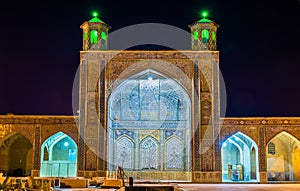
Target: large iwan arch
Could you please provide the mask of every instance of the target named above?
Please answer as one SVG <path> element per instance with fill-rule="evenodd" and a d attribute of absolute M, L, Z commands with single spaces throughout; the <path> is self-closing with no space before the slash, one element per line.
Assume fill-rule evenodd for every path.
<path fill-rule="evenodd" d="M 182 172 L 189 172 L 191 164 L 191 148 L 190 144 L 191 136 L 191 102 L 189 97 L 185 90 L 175 81 L 153 70 L 146 70 L 129 78 L 120 84 L 111 94 L 108 101 L 108 125 L 107 142 L 108 140 L 107 153 L 108 169 L 111 173 L 116 170 L 118 166 L 123 167 L 127 174 L 131 174 L 136 179 L 144 178 L 153 180 L 164 179 L 170 180 L 167 173 Z M 187 177 L 181 178 L 179 176 L 178 180 L 187 180 Z M 177 146 L 174 150 L 173 145 Z"/>
<path fill-rule="evenodd" d="M 241 132 L 238 132 L 226 139 L 223 143 L 221 148 L 222 158 L 222 181 L 224 182 L 253 181 L 259 181 L 258 158 L 258 148 L 255 142 L 249 137 Z"/>
<path fill-rule="evenodd" d="M 74 140 L 70 137 L 62 132 L 58 132 L 50 137 L 42 144 L 41 149 L 41 163 L 40 176 L 45 177 L 76 177 L 77 173 L 77 146 Z"/>
<path fill-rule="evenodd" d="M 268 179 L 270 181 L 300 181 L 300 141 L 290 134 L 283 131 L 274 137 L 268 142 L 266 150 L 267 161 Z"/>

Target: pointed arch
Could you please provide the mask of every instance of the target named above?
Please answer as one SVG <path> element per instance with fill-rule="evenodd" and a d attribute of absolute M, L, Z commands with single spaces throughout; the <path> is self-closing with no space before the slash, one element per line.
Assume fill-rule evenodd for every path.
<path fill-rule="evenodd" d="M 33 147 L 31 141 L 26 138 L 28 137 L 26 137 L 20 133 L 16 132 L 13 133 L 8 135 L 3 139 L 3 140 L 0 146 L 0 170 L 4 171 L 9 176 L 20 176 L 29 175 L 33 167 L 32 160 L 33 157 L 32 152 Z"/>
<path fill-rule="evenodd" d="M 226 147 L 228 147 L 226 146 L 231 144 L 233 147 L 238 149 L 238 156 L 236 156 L 236 164 L 241 163 L 242 163 L 243 155 L 243 150 L 242 146 L 238 144 L 234 141 L 231 140 L 233 139 L 228 138 L 228 141 L 224 142 L 224 145 L 223 143 L 222 148 Z M 233 154 L 232 152 L 231 154 Z"/>
<path fill-rule="evenodd" d="M 14 133 L 11 133 L 5 136 L 0 142 L 0 147 L 3 149 L 8 149 L 10 143 L 14 141 L 14 140 L 18 138 L 18 135 L 22 135 L 21 134 L 17 132 L 12 132 Z"/>
<path fill-rule="evenodd" d="M 123 152 L 118 152 L 119 148 L 117 144 L 121 140 L 125 142 L 130 148 L 133 158 L 127 167 L 133 167 L 124 170 L 140 171 L 151 170 L 158 174 L 161 171 L 176 171 L 190 171 L 191 159 L 191 147 L 190 143 L 191 137 L 191 100 L 189 95 L 182 85 L 170 77 L 156 71 L 152 68 L 144 69 L 139 68 L 137 73 L 128 77 L 134 71 L 124 74 L 120 81 L 116 81 L 111 87 L 112 92 L 108 96 L 107 131 L 107 167 L 110 172 L 116 170 L 116 165 L 122 163 L 122 158 L 120 153 L 127 154 Z M 182 141 L 179 145 L 178 141 L 176 144 L 185 149 L 180 149 L 182 153 L 178 154 L 185 158 L 175 167 L 166 168 L 165 161 L 166 140 L 176 132 Z M 144 176 L 136 173 L 135 177 L 140 178 Z M 145 177 L 152 179 L 149 175 L 145 175 Z M 131 144 L 127 141 L 127 139 L 133 142 Z M 172 146 L 168 144 L 168 150 Z"/>
<path fill-rule="evenodd" d="M 281 130 L 275 133 L 275 132 L 270 134 L 272 134 L 269 138 L 268 136 L 266 141 L 269 143 L 271 140 L 279 135 L 282 135 L 282 133 L 286 135 L 292 137 L 290 138 L 294 138 L 299 141 L 300 141 L 300 140 L 299 136 L 298 136 L 292 132 L 286 129 L 282 130 Z"/>
<path fill-rule="evenodd" d="M 77 173 L 77 145 L 75 141 L 69 136 L 62 132 L 57 132 L 51 136 L 46 139 L 43 143 L 41 147 L 41 163 L 40 176 L 65 177 L 75 177 Z"/>
<path fill-rule="evenodd" d="M 257 155 L 257 151 L 254 146 L 252 146 L 250 155 L 250 165 L 251 163 L 250 172 L 250 178 L 254 180 L 256 179 L 257 175 L 257 165 L 258 165 L 256 161 Z"/>
<path fill-rule="evenodd" d="M 152 136 L 146 136 L 140 143 L 140 169 L 144 170 L 149 169 L 158 169 L 159 165 L 160 158 L 159 157 L 159 144 L 157 140 Z"/>
<path fill-rule="evenodd" d="M 183 156 L 184 144 L 182 140 L 177 136 L 173 135 L 166 140 L 165 145 L 165 168 L 168 170 L 182 170 L 184 166 Z"/>
<path fill-rule="evenodd" d="M 258 164 L 258 148 L 256 144 L 250 137 L 246 135 L 241 132 L 237 132 L 229 136 L 224 140 L 221 148 L 222 158 L 222 176 L 223 182 L 234 181 L 259 181 Z M 233 148 L 238 148 L 236 149 Z"/>
<path fill-rule="evenodd" d="M 114 158 L 116 159 L 115 164 L 116 168 L 118 166 L 120 166 L 127 170 L 132 170 L 134 167 L 134 144 L 131 138 L 125 135 L 123 135 L 117 139 L 115 146 L 115 156 Z"/>
<path fill-rule="evenodd" d="M 10 139 L 10 141 L 13 139 L 19 137 L 17 136 L 21 136 L 25 138 L 33 145 L 33 141 L 32 138 L 25 133 L 24 133 L 21 131 L 16 131 L 12 132 L 8 134 L 5 135 L 5 137 L 2 137 L 4 138 L 0 140 L 0 147 L 4 146 L 6 145 L 3 145 L 6 140 Z"/>
<path fill-rule="evenodd" d="M 78 139 L 77 135 L 78 137 L 77 133 L 70 133 L 72 132 L 65 129 L 55 130 L 49 129 L 50 132 L 43 136 L 42 137 L 41 143 L 43 143 L 47 141 L 48 140 L 50 139 L 48 138 L 53 138 L 53 135 L 56 135 L 63 134 L 71 138 L 77 145 L 78 147 Z"/>
<path fill-rule="evenodd" d="M 234 129 L 236 130 L 230 132 L 230 133 L 225 132 L 227 131 L 221 131 L 221 141 L 222 143 L 226 141 L 227 139 L 233 135 L 235 135 L 239 134 L 245 136 L 243 137 L 247 137 L 247 140 L 250 140 L 254 142 L 256 146 L 258 144 L 257 141 L 257 137 L 255 137 L 255 136 L 248 133 L 242 129 Z"/>
<path fill-rule="evenodd" d="M 289 133 L 285 131 L 281 131 L 281 132 L 277 134 L 272 138 L 269 141 L 266 146 L 267 165 L 268 175 L 268 181 L 300 181 L 300 165 L 299 167 L 300 160 L 297 159 L 299 154 L 295 148 L 299 148 L 300 144 L 299 140 Z M 272 142 L 274 149 L 275 153 L 270 153 L 268 147 Z"/>
<path fill-rule="evenodd" d="M 280 132 L 273 136 L 268 142 L 271 142 L 273 140 L 271 139 L 277 138 L 281 136 L 286 136 L 293 140 L 297 142 L 299 142 L 299 138 L 298 140 L 295 136 L 288 132 L 283 130 L 283 131 Z"/>
<path fill-rule="evenodd" d="M 186 91 L 183 88 L 183 87 L 173 80 L 153 70 L 148 69 L 133 76 L 119 84 L 109 96 L 108 103 L 110 112 L 109 117 L 112 120 L 171 120 L 186 119 L 187 115 L 190 111 L 190 98 Z"/>
<path fill-rule="evenodd" d="M 165 143 L 167 143 L 174 139 L 176 139 L 180 142 L 183 143 L 183 142 L 182 138 L 175 134 L 176 135 L 169 136 L 165 141 Z"/>
<path fill-rule="evenodd" d="M 172 79 L 176 84 L 180 85 L 183 90 L 188 94 L 191 99 L 192 95 L 192 88 L 193 88 L 190 82 L 190 80 L 188 76 L 190 74 L 187 74 L 183 71 L 174 65 L 169 63 L 169 62 L 162 60 L 158 60 L 160 64 L 157 64 L 157 59 L 153 62 L 149 62 L 149 60 L 145 60 L 143 61 L 139 61 L 136 63 L 130 66 L 124 70 L 120 70 L 116 71 L 116 75 L 118 76 L 118 79 L 112 79 L 115 80 L 111 88 L 112 88 L 110 92 L 109 97 L 118 87 L 129 79 L 135 78 L 141 76 L 142 74 L 149 73 L 155 73 L 160 75 L 167 79 Z M 145 67 L 141 67 L 141 65 L 145 65 Z M 148 69 L 144 70 L 146 66 Z"/>

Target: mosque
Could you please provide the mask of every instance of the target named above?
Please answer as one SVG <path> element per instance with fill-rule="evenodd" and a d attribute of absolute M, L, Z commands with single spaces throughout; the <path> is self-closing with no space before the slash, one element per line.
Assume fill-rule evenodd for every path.
<path fill-rule="evenodd" d="M 108 49 L 108 33 L 110 26 L 95 17 L 81 25 L 83 32 L 83 42 L 80 57 L 79 110 L 77 116 L 32 116 L 8 114 L 0 116 L 0 172 L 8 176 L 65 177 L 109 177 L 121 166 L 128 177 L 132 177 L 136 180 L 213 183 L 230 182 L 250 182 L 267 183 L 271 181 L 300 181 L 300 117 L 250 117 L 228 118 L 220 116 L 220 91 L 219 52 L 217 48 L 217 24 L 206 17 L 190 25 L 191 43 L 190 50 L 124 50 L 120 51 Z"/>

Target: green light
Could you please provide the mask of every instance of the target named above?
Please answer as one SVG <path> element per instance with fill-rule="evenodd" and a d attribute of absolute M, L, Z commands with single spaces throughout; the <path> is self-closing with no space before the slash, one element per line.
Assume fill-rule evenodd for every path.
<path fill-rule="evenodd" d="M 215 41 L 216 41 L 216 34 L 213 30 L 212 35 L 212 40 Z"/>
<path fill-rule="evenodd" d="M 98 13 L 97 12 L 93 12 L 93 16 L 96 17 L 98 16 Z"/>
<path fill-rule="evenodd" d="M 101 32 L 101 39 L 106 40 L 107 36 L 105 32 Z"/>
<path fill-rule="evenodd" d="M 199 38 L 199 35 L 197 31 L 194 31 L 193 36 L 195 41 L 196 40 Z"/>
<path fill-rule="evenodd" d="M 96 44 L 98 41 L 98 32 L 96 30 L 92 30 L 91 33 L 90 41 L 92 44 Z"/>
<path fill-rule="evenodd" d="M 206 18 L 208 16 L 208 12 L 207 11 L 203 11 L 201 14 L 203 18 Z"/>
<path fill-rule="evenodd" d="M 88 33 L 86 32 L 84 32 L 84 40 L 87 40 L 88 38 Z"/>
<path fill-rule="evenodd" d="M 202 36 L 202 42 L 204 43 L 208 43 L 209 37 L 209 31 L 205 29 L 203 30 L 202 31 L 201 36 L 202 34 L 201 38 Z"/>

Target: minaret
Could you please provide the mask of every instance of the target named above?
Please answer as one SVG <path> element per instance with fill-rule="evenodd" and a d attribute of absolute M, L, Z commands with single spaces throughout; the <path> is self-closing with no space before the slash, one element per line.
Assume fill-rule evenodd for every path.
<path fill-rule="evenodd" d="M 99 14 L 95 13 L 92 15 L 95 17 L 90 20 L 83 23 L 80 27 L 82 30 L 83 28 L 83 44 L 82 48 L 84 51 L 93 50 L 107 50 L 108 32 L 108 31 L 111 27 L 102 21 L 97 17 L 98 15 Z"/>
<path fill-rule="evenodd" d="M 206 18 L 208 14 L 206 13 L 208 12 L 203 12 L 202 15 L 203 18 L 190 25 L 189 26 L 191 30 L 191 34 L 192 50 L 203 50 L 216 51 L 217 49 L 217 37 L 216 39 L 217 32 L 217 28 L 220 26 L 213 21 L 212 21 Z"/>

